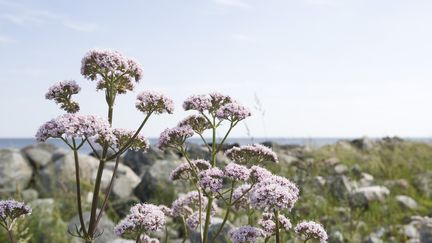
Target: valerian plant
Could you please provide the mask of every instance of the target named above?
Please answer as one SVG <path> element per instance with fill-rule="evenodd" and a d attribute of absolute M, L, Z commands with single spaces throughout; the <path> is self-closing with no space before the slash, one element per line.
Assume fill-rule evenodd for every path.
<path fill-rule="evenodd" d="M 0 226 L 3 228 L 7 231 L 10 242 L 13 243 L 17 242 L 14 235 L 13 230 L 17 220 L 20 218 L 25 216 L 31 214 L 32 210 L 30 207 L 25 204 L 21 202 L 18 202 L 14 200 L 2 200 L 4 201 L 0 201 Z"/>
<path fill-rule="evenodd" d="M 233 211 L 240 212 L 245 209 L 249 211 L 254 210 L 262 213 L 262 217 L 258 222 L 258 226 L 246 225 L 234 229 L 228 234 L 234 243 L 256 242 L 263 241 L 267 242 L 271 239 L 278 243 L 282 242 L 280 234 L 292 230 L 292 225 L 287 215 L 295 205 L 299 197 L 299 189 L 294 183 L 287 179 L 273 174 L 261 166 L 265 162 L 271 162 L 278 163 L 277 155 L 269 148 L 258 144 L 235 147 L 225 151 L 225 155 L 232 161 L 224 166 L 216 162 L 216 156 L 222 149 L 233 128 L 240 122 L 252 114 L 249 110 L 229 96 L 216 93 L 212 93 L 208 95 L 192 95 L 183 102 L 183 108 L 187 111 L 192 110 L 198 113 L 187 117 L 175 127 L 162 132 L 159 139 L 159 149 L 174 149 L 184 156 L 185 162 L 180 163 L 170 174 L 170 180 L 187 180 L 193 185 L 194 190 L 180 197 L 172 203 L 171 211 L 166 213 L 167 216 L 178 218 L 183 222 L 186 234 L 184 240 L 186 240 L 188 231 L 196 230 L 200 232 L 201 243 L 214 242 L 223 229 Z M 312 239 L 317 239 L 321 242 L 327 242 L 327 235 L 324 229 L 320 224 L 312 222 L 302 222 L 294 228 L 294 232 L 306 242 Z M 196 134 L 199 136 L 211 155 L 209 161 L 200 159 L 196 160 L 190 159 L 186 141 Z M 223 220 L 215 234 L 209 234 L 209 228 L 213 217 L 219 213 L 223 214 Z M 220 140 L 215 136 L 226 123 L 228 128 Z M 212 133 L 211 141 L 207 141 L 202 133 L 208 130 Z M 222 211 L 217 205 L 222 205 Z"/>
<path fill-rule="evenodd" d="M 87 242 L 93 242 L 102 232 L 97 232 L 97 227 L 107 205 L 116 175 L 121 155 L 129 149 L 140 150 L 146 150 L 149 146 L 148 140 L 140 133 L 144 126 L 152 115 L 173 112 L 173 101 L 162 94 L 155 92 L 146 91 L 139 94 L 135 106 L 143 115 L 142 122 L 136 130 L 119 129 L 112 127 L 115 103 L 118 96 L 134 89 L 135 84 L 141 80 L 143 75 L 142 69 L 136 61 L 123 55 L 116 51 L 104 50 L 91 50 L 82 58 L 81 73 L 86 79 L 97 82 L 96 89 L 105 93 L 105 100 L 107 107 L 106 119 L 96 115 L 87 115 L 79 114 L 80 106 L 77 102 L 72 100 L 72 96 L 78 93 L 81 89 L 75 81 L 62 81 L 50 87 L 46 95 L 47 99 L 55 101 L 66 113 L 43 124 L 39 129 L 36 135 L 37 140 L 43 142 L 50 138 L 60 139 L 73 151 L 75 166 L 76 202 L 80 225 L 76 225 L 76 232 L 68 232 L 83 239 Z M 86 225 L 83 215 L 83 207 L 81 198 L 80 169 L 80 160 L 77 152 L 87 143 L 99 160 L 99 164 L 94 185 L 89 221 Z M 137 216 L 152 217 L 159 220 L 159 224 L 164 224 L 165 216 L 161 211 L 152 211 L 155 206 L 147 205 L 137 205 L 130 211 L 134 216 L 125 221 L 122 228 L 117 228 L 118 233 L 129 229 L 126 222 L 137 222 Z M 106 162 L 115 160 L 115 166 L 109 184 L 101 201 L 100 200 L 101 182 Z M 135 226 L 145 231 L 158 229 L 158 227 L 148 228 L 143 221 L 143 225 Z"/>

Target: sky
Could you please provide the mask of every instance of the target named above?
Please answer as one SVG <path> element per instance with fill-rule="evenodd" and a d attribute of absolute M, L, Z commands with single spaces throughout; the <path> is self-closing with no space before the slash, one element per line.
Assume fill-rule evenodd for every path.
<path fill-rule="evenodd" d="M 216 91 L 230 95 L 251 109 L 254 115 L 233 130 L 234 137 L 334 137 L 384 136 L 425 137 L 432 135 L 432 28 L 432 1 L 408 0 L 220 0 L 100 1 L 36 1 L 0 0 L 0 137 L 32 137 L 41 124 L 62 113 L 55 104 L 43 99 L 48 87 L 61 80 L 77 80 L 83 91 L 75 97 L 81 103 L 81 113 L 106 115 L 106 106 L 103 93 L 95 91 L 95 83 L 85 79 L 80 74 L 81 59 L 89 49 L 112 49 L 139 60 L 144 70 L 144 76 L 134 92 L 119 96 L 116 103 L 114 126 L 134 129 L 141 123 L 142 115 L 134 107 L 136 95 L 142 90 L 156 90 L 170 96 L 176 104 L 176 114 L 153 116 L 143 133 L 150 137 L 157 137 L 163 129 L 174 126 L 189 113 L 182 110 L 181 106 L 184 99 L 193 94 L 203 94 Z"/>

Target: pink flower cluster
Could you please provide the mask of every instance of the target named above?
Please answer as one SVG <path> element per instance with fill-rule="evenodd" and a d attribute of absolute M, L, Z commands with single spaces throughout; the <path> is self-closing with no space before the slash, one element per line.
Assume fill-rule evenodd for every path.
<path fill-rule="evenodd" d="M 199 226 L 200 222 L 200 216 L 199 212 L 194 212 L 186 219 L 186 223 L 190 229 L 195 229 Z M 201 216 L 201 222 L 204 222 L 205 220 L 205 215 L 202 211 Z"/>
<path fill-rule="evenodd" d="M 320 241 L 320 243 L 326 243 L 328 239 L 328 236 L 325 230 L 321 224 L 311 221 L 304 221 L 300 223 L 295 226 L 294 231 L 298 234 L 304 235 L 306 239 L 309 239 L 314 238 Z"/>
<path fill-rule="evenodd" d="M 263 218 L 258 221 L 258 223 L 262 228 L 266 236 L 267 237 L 272 235 L 276 233 L 276 224 L 274 215 L 271 213 L 263 213 Z M 280 228 L 286 231 L 289 231 L 292 227 L 290 220 L 283 215 L 279 215 L 279 220 Z"/>
<path fill-rule="evenodd" d="M 248 180 L 250 175 L 250 170 L 246 167 L 232 162 L 225 166 L 224 171 L 225 176 L 233 180 L 237 180 L 246 181 Z"/>
<path fill-rule="evenodd" d="M 139 64 L 135 60 L 126 57 L 117 51 L 105 50 L 90 50 L 84 57 L 82 60 L 81 70 L 81 74 L 86 78 L 93 81 L 99 79 L 97 87 L 99 89 L 115 88 L 118 93 L 124 93 L 128 90 L 133 90 L 134 86 L 133 81 L 137 82 L 143 77 L 143 72 Z"/>
<path fill-rule="evenodd" d="M 244 184 L 238 187 L 233 191 L 233 195 L 232 200 L 234 202 L 234 206 L 236 210 L 243 209 L 248 209 L 250 206 L 250 192 L 252 185 L 246 184 Z"/>
<path fill-rule="evenodd" d="M 277 163 L 278 159 L 276 153 L 269 148 L 265 146 L 258 144 L 251 145 L 247 145 L 238 147 L 234 147 L 226 151 L 225 154 L 227 157 L 236 162 L 242 164 L 246 164 L 250 163 L 255 164 L 264 162 L 268 161 Z"/>
<path fill-rule="evenodd" d="M 32 210 L 31 208 L 22 202 L 18 202 L 14 200 L 2 200 L 4 201 L 0 201 L 0 221 L 2 222 L 6 222 L 7 220 L 8 219 L 13 220 L 20 217 L 31 214 Z"/>
<path fill-rule="evenodd" d="M 234 243 L 258 243 L 259 239 L 260 238 L 264 237 L 264 232 L 260 229 L 255 227 L 249 226 L 242 226 L 232 230 L 229 234 L 233 242 Z"/>
<path fill-rule="evenodd" d="M 178 165 L 171 173 L 169 177 L 169 179 L 173 181 L 177 180 L 182 179 L 186 180 L 192 178 L 193 173 L 193 169 L 194 170 L 198 173 L 203 170 L 209 169 L 211 166 L 209 162 L 208 161 L 199 159 L 200 160 L 195 160 L 191 161 L 193 168 L 191 166 L 188 162 L 184 162 Z"/>
<path fill-rule="evenodd" d="M 234 122 L 243 120 L 248 117 L 252 115 L 249 109 L 242 105 L 236 102 L 232 102 L 234 103 L 229 103 L 223 106 L 217 110 L 216 115 L 219 119 L 225 119 Z"/>
<path fill-rule="evenodd" d="M 159 240 L 155 238 L 151 238 L 147 235 L 142 235 L 140 239 L 140 243 L 160 243 L 160 241 Z"/>
<path fill-rule="evenodd" d="M 250 172 L 250 178 L 255 182 L 260 182 L 272 176 L 272 173 L 266 169 L 259 166 L 255 166 L 255 165 L 251 167 Z"/>
<path fill-rule="evenodd" d="M 210 97 L 209 97 L 205 95 L 192 95 L 185 100 L 183 104 L 183 108 L 187 111 L 188 110 L 196 110 L 202 112 L 206 111 L 206 110 L 210 109 L 211 105 L 212 105 L 211 102 Z"/>
<path fill-rule="evenodd" d="M 149 113 L 153 112 L 157 114 L 167 113 L 172 114 L 174 109 L 174 104 L 172 100 L 164 95 L 160 93 L 152 91 L 144 91 L 137 96 L 136 108 L 141 111 L 145 113 Z"/>
<path fill-rule="evenodd" d="M 125 129 L 119 129 L 117 128 L 112 130 L 113 133 L 116 138 L 116 147 L 120 149 L 128 145 L 129 148 L 136 151 L 141 150 L 146 151 L 149 147 L 149 143 L 148 139 L 143 136 L 142 134 L 138 134 L 130 143 L 130 141 L 136 132 L 136 131 Z"/>
<path fill-rule="evenodd" d="M 65 80 L 67 81 L 62 81 L 57 83 L 50 87 L 48 91 L 45 96 L 46 99 L 50 100 L 54 100 L 56 104 L 60 104 L 61 108 L 65 110 L 66 112 L 70 113 L 74 113 L 78 112 L 80 108 L 78 103 L 74 101 L 71 100 L 71 96 L 78 93 L 81 89 L 75 81 L 71 80 Z"/>
<path fill-rule="evenodd" d="M 218 192 L 223 186 L 223 179 L 224 175 L 223 171 L 218 168 L 214 167 L 200 172 L 198 175 L 199 179 L 199 183 L 202 188 L 206 190 L 209 190 L 213 192 Z"/>
<path fill-rule="evenodd" d="M 173 128 L 164 130 L 160 135 L 159 140 L 158 147 L 161 149 L 168 148 L 170 147 L 175 148 L 183 145 L 186 139 L 193 136 L 194 132 L 190 126 L 178 126 Z"/>
<path fill-rule="evenodd" d="M 51 120 L 47 122 L 41 126 L 36 134 L 36 139 L 41 142 L 46 141 L 49 137 L 56 138 L 60 137 L 67 138 L 101 138 L 112 141 L 115 139 L 111 131 L 110 124 L 104 119 L 98 116 L 90 115 L 65 114 Z"/>
<path fill-rule="evenodd" d="M 162 229 L 165 224 L 165 215 L 161 209 L 158 206 L 150 204 L 146 204 L 138 204 L 134 206 L 130 209 L 130 214 L 124 219 L 116 226 L 114 230 L 116 235 L 119 236 L 134 237 L 143 233 L 158 231 Z"/>
<path fill-rule="evenodd" d="M 212 126 L 209 122 L 204 116 L 200 115 L 191 115 L 187 117 L 178 124 L 178 126 L 190 126 L 196 133 L 201 134 L 206 130 L 212 128 Z"/>
<path fill-rule="evenodd" d="M 291 210 L 297 201 L 299 197 L 299 190 L 296 185 L 287 179 L 282 177 L 274 175 L 258 183 L 251 193 L 251 204 L 254 208 L 263 210 L 268 211 L 275 209 L 280 210 L 287 209 Z"/>
<path fill-rule="evenodd" d="M 187 217 L 193 214 L 196 208 L 197 209 L 198 208 L 200 203 L 201 203 L 202 208 L 205 208 L 208 202 L 207 198 L 201 195 L 201 198 L 197 191 L 191 191 L 186 194 L 181 196 L 174 201 L 171 208 L 173 217 L 181 217 L 179 216 Z"/>

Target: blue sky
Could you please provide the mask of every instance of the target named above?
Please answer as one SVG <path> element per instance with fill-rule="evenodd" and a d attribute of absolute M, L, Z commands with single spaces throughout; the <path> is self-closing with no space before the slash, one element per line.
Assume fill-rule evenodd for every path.
<path fill-rule="evenodd" d="M 181 102 L 191 94 L 218 91 L 229 94 L 253 109 L 255 115 L 245 122 L 255 137 L 340 137 L 397 135 L 402 136 L 432 136 L 432 114 L 429 109 L 432 102 L 432 1 L 382 0 L 283 0 L 277 1 L 237 0 L 85 1 L 0 1 L 0 137 L 31 137 L 44 121 L 61 114 L 56 105 L 43 99 L 47 88 L 58 80 L 75 79 L 84 89 L 77 97 L 81 104 L 83 113 L 105 114 L 103 94 L 95 91 L 95 84 L 82 78 L 80 74 L 80 60 L 87 50 L 94 48 L 115 49 L 138 60 L 144 68 L 144 77 L 135 92 L 118 98 L 115 122 L 115 126 L 133 128 L 140 122 L 141 116 L 134 108 L 135 93 L 145 89 L 162 91 L 174 99 L 177 108 L 175 115 L 154 117 L 144 132 L 151 137 L 157 136 L 164 128 L 173 126 L 187 113 L 181 110 Z M 246 136 L 245 126 L 241 125 L 234 132 L 233 136 Z M 265 111 L 265 116 L 256 110 L 256 96 Z"/>

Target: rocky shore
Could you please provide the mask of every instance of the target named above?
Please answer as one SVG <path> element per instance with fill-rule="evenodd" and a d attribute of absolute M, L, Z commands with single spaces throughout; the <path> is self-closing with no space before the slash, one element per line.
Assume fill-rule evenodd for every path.
<path fill-rule="evenodd" d="M 293 219 L 300 215 L 304 218 L 318 219 L 328 230 L 331 242 L 432 242 L 432 180 L 432 145 L 403 140 L 398 138 L 385 138 L 377 140 L 363 138 L 350 141 L 343 140 L 335 144 L 316 148 L 294 145 L 280 145 L 269 142 L 263 144 L 271 147 L 277 152 L 280 162 L 276 165 L 264 165 L 274 172 L 289 178 L 298 184 L 301 189 L 302 197 L 299 208 L 292 212 Z M 77 221 L 74 200 L 74 165 L 73 156 L 71 152 L 48 143 L 40 143 L 20 149 L 0 148 L 0 193 L 2 200 L 11 197 L 28 202 L 33 208 L 33 217 L 44 216 L 26 226 L 35 229 L 32 237 L 40 237 L 41 241 L 34 242 L 51 242 L 61 236 L 63 241 L 80 242 L 66 234 L 66 227 L 73 228 Z M 169 205 L 180 194 L 188 191 L 189 185 L 179 182 L 173 182 L 168 179 L 170 173 L 184 158 L 172 151 L 161 151 L 152 147 L 145 153 L 138 151 L 128 151 L 121 160 L 107 213 L 100 227 L 105 232 L 96 242 L 130 242 L 115 237 L 113 230 L 115 223 L 126 214 L 130 206 L 139 201 Z M 82 177 L 83 198 L 88 204 L 91 199 L 91 187 L 96 175 L 98 160 L 90 154 L 80 154 L 80 173 Z M 189 144 L 188 148 L 192 158 L 209 158 L 207 150 L 199 145 Z M 171 222 L 168 232 L 171 242 L 181 242 L 181 231 L 175 222 Z M 107 162 L 102 181 L 102 189 L 107 187 L 113 170 L 114 162 Z M 218 163 L 227 163 L 228 159 L 221 152 L 217 157 Z M 241 223 L 243 219 L 239 217 L 233 221 Z M 192 234 L 189 242 L 196 242 Z M 50 232 L 61 230 L 64 232 Z M 227 242 L 221 238 L 220 242 Z"/>

